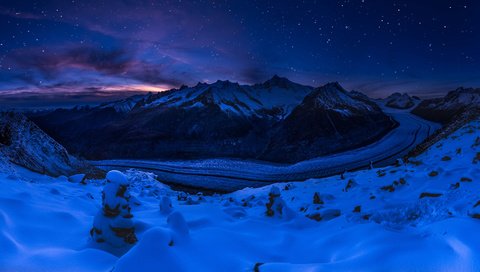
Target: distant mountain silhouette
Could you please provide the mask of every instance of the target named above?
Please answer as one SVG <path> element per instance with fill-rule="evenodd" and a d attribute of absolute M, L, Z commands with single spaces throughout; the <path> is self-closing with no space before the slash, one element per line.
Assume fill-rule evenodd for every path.
<path fill-rule="evenodd" d="M 91 108 L 59 109 L 51 112 L 32 115 L 32 119 L 55 138 L 73 152 L 89 159 L 135 158 L 186 159 L 212 157 L 229 157 L 259 159 L 277 162 L 295 162 L 367 144 L 382 136 L 392 128 L 392 121 L 375 104 L 361 96 L 346 92 L 338 83 L 330 83 L 319 88 L 315 88 L 295 83 L 285 78 L 275 76 L 263 83 L 252 85 L 242 85 L 228 81 L 218 81 L 212 84 L 200 83 L 192 87 L 184 87 L 159 93 L 133 97 Z"/>

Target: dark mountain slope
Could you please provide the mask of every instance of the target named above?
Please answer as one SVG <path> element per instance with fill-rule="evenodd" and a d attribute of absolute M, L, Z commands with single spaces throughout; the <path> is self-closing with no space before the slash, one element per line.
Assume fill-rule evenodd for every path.
<path fill-rule="evenodd" d="M 280 125 L 273 137 L 266 151 L 260 158 L 272 161 L 283 161 L 294 162 L 360 146 L 372 142 L 382 136 L 391 129 L 394 124 L 380 109 L 376 104 L 366 103 L 360 99 L 352 96 L 348 93 L 337 83 L 331 83 L 315 90 L 304 99 Z"/>
<path fill-rule="evenodd" d="M 284 162 L 292 162 L 361 145 L 383 134 L 391 128 L 392 122 L 370 101 L 350 95 L 337 83 L 329 84 L 321 88 L 316 89 L 291 82 L 287 79 L 276 76 L 263 83 L 250 86 L 224 81 L 218 81 L 212 84 L 200 83 L 193 87 L 184 87 L 157 94 L 149 94 L 143 97 L 135 97 L 135 105 L 130 98 L 89 109 L 58 110 L 47 114 L 32 116 L 36 123 L 73 152 L 89 159 L 131 158 L 187 159 L 213 157 L 231 157 L 257 159 Z M 281 156 L 276 155 L 286 151 L 294 153 Z"/>

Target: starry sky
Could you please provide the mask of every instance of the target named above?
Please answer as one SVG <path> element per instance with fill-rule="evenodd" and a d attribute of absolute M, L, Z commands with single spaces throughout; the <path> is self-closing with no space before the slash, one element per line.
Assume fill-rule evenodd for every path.
<path fill-rule="evenodd" d="M 440 95 L 459 86 L 480 87 L 480 1 L 470 0 L 404 1 L 372 0 L 315 0 L 305 1 L 283 0 L 221 0 L 215 1 L 193 0 L 158 1 L 128 0 L 0 0 L 0 106 L 61 106 L 86 103 L 94 103 L 124 97 L 144 91 L 160 91 L 185 84 L 192 85 L 200 81 L 211 82 L 221 79 L 248 84 L 262 82 L 276 74 L 307 85 L 318 86 L 331 81 L 338 81 L 346 88 L 362 91 L 374 97 L 381 97 L 397 91 L 428 97 Z"/>

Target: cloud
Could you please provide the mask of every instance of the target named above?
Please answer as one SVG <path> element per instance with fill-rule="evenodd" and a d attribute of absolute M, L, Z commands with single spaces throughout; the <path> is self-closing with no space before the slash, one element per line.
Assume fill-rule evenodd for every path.
<path fill-rule="evenodd" d="M 32 89 L 27 91 L 23 90 L 4 91 L 0 91 L 0 107 L 5 109 L 14 108 L 34 108 L 67 107 L 71 107 L 79 105 L 94 105 L 102 103 L 125 98 L 134 95 L 142 94 L 142 92 L 136 91 L 121 90 L 121 91 L 112 90 L 108 91 L 101 87 L 88 87 L 81 89 L 74 87 L 62 86 L 57 84 L 56 86 L 50 86 L 39 89 Z"/>
<path fill-rule="evenodd" d="M 53 49 L 54 53 L 45 53 L 44 51 L 34 48 L 23 50 L 17 50 L 8 58 L 19 68 L 30 70 L 35 70 L 41 73 L 45 76 L 49 78 L 57 75 L 59 70 L 71 67 L 97 71 L 109 74 L 121 74 L 127 70 L 132 60 L 131 56 L 127 54 L 125 50 L 121 49 L 112 49 L 106 50 L 88 46 L 63 49 Z"/>
<path fill-rule="evenodd" d="M 42 21 L 33 23 L 51 25 L 62 29 L 55 38 L 53 43 L 15 49 L 9 53 L 5 60 L 14 72 L 0 71 L 8 74 L 8 79 L 25 88 L 30 86 L 39 87 L 46 84 L 61 83 L 77 78 L 81 81 L 82 87 L 103 83 L 125 83 L 122 81 L 136 81 L 137 83 L 175 87 L 185 84 L 194 84 L 199 81 L 223 78 L 251 83 L 266 78 L 261 71 L 263 67 L 257 68 L 255 64 L 247 63 L 248 56 L 243 56 L 241 52 L 250 51 L 243 46 L 231 45 L 232 40 L 239 44 L 246 44 L 249 38 L 245 33 L 231 31 L 229 26 L 238 24 L 230 15 L 219 13 L 211 9 L 203 10 L 198 6 L 209 5 L 185 1 L 173 4 L 153 1 L 105 1 L 86 0 L 73 5 L 69 2 L 53 0 L 46 4 L 41 12 L 30 5 L 18 5 L 15 9 L 0 11 L 0 14 L 21 19 Z M 70 33 L 78 34 L 73 38 L 65 35 L 64 28 Z M 221 21 L 223 27 L 219 28 L 216 21 Z M 64 36 L 63 43 L 55 40 Z M 84 45 L 78 45 L 78 40 L 85 41 Z M 95 46 L 102 43 L 105 47 Z"/>
<path fill-rule="evenodd" d="M 132 64 L 125 76 L 129 77 L 144 83 L 157 84 L 163 85 L 174 86 L 179 86 L 183 83 L 179 76 L 174 75 L 176 74 L 172 71 L 170 65 L 166 64 L 152 64 L 140 61 L 141 62 L 135 62 L 135 64 Z"/>
<path fill-rule="evenodd" d="M 68 47 L 51 48 L 47 53 L 37 48 L 32 48 L 16 50 L 8 56 L 8 60 L 16 70 L 21 72 L 12 76 L 16 79 L 30 85 L 39 85 L 40 80 L 44 79 L 51 82 L 57 80 L 60 82 L 67 80 L 66 75 L 69 70 L 81 71 L 75 74 L 79 77 L 96 74 L 99 79 L 105 81 L 105 76 L 110 77 L 110 81 L 133 80 L 143 83 L 156 84 L 172 86 L 176 86 L 181 84 L 181 80 L 176 77 L 170 66 L 174 61 L 171 59 L 164 59 L 164 63 L 150 63 L 140 59 L 130 50 L 120 47 L 107 49 L 99 48 L 92 46 L 66 46 Z"/>
<path fill-rule="evenodd" d="M 74 65 L 78 65 L 87 69 L 91 69 L 108 74 L 120 74 L 126 71 L 129 67 L 132 62 L 132 57 L 123 49 L 115 49 L 107 50 L 91 47 L 77 47 L 79 48 L 74 48 L 68 51 L 63 57 L 65 57 L 68 64 Z"/>

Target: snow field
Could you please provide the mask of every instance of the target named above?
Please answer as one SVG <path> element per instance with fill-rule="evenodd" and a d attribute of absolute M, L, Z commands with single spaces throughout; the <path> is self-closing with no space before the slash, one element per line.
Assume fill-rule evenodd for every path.
<path fill-rule="evenodd" d="M 250 271 L 408 271 L 480 271 L 480 236 L 476 235 L 480 225 L 480 208 L 477 203 L 480 199 L 480 121 L 469 124 L 404 165 L 365 170 L 322 179 L 311 179 L 304 182 L 280 183 L 259 188 L 247 188 L 230 194 L 208 196 L 187 194 L 173 191 L 156 180 L 154 175 L 133 170 L 125 172 L 129 185 L 131 212 L 138 241 L 125 255 L 116 254 L 111 248 L 99 246 L 88 236 L 95 216 L 102 206 L 101 193 L 105 186 L 103 180 L 87 180 L 86 184 L 69 182 L 67 177 L 52 178 L 17 168 L 16 175 L 0 174 L 0 271 L 113 271 Z"/>

